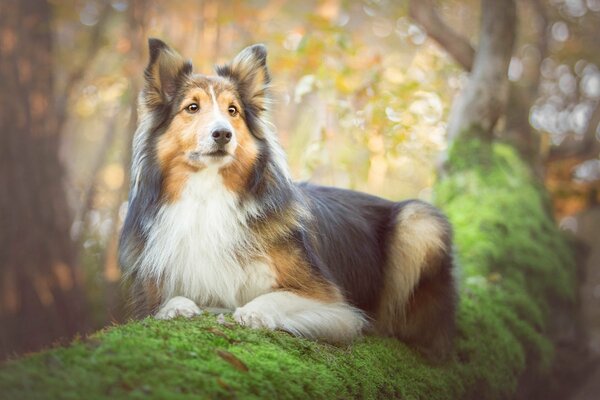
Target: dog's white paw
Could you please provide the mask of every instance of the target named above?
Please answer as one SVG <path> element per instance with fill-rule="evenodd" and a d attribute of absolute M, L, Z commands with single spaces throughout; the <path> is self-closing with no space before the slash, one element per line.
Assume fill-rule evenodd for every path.
<path fill-rule="evenodd" d="M 178 297 L 171 298 L 156 314 L 154 318 L 164 320 L 172 319 L 179 316 L 190 318 L 196 315 L 200 315 L 202 311 L 193 301 L 187 298 L 180 296 L 176 296 Z"/>
<path fill-rule="evenodd" d="M 268 329 L 273 330 L 277 328 L 277 324 L 274 316 L 268 314 L 250 307 L 242 307 L 236 309 L 233 315 L 235 321 L 242 325 L 255 329 L 264 328 Z"/>

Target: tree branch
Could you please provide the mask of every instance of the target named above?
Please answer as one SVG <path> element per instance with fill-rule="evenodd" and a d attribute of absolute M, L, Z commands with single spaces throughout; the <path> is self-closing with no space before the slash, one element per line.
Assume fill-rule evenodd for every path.
<path fill-rule="evenodd" d="M 446 24 L 435 10 L 432 0 L 411 0 L 409 4 L 409 16 L 422 27 L 430 37 L 434 40 L 467 71 L 471 70 L 473 63 L 475 51 L 467 39 L 456 32 Z"/>

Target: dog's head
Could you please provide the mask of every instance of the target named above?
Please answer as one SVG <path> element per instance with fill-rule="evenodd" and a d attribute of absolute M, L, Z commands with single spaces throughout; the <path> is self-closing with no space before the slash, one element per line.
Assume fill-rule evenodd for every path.
<path fill-rule="evenodd" d="M 150 60 L 145 72 L 145 85 L 141 98 L 142 112 L 152 114 L 161 132 L 156 141 L 156 151 L 157 159 L 163 170 L 183 170 L 194 171 L 213 166 L 223 169 L 230 166 L 243 170 L 249 169 L 259 154 L 260 141 L 265 139 L 259 122 L 267 110 L 268 99 L 269 74 L 266 64 L 267 53 L 265 46 L 259 44 L 246 48 L 235 57 L 231 63 L 217 68 L 217 76 L 194 74 L 192 64 L 159 39 L 149 39 Z"/>
<path fill-rule="evenodd" d="M 254 45 L 243 50 L 228 64 L 217 68 L 215 75 L 210 76 L 194 73 L 192 64 L 159 39 L 149 39 L 150 59 L 145 71 L 145 84 L 138 100 L 138 125 L 133 141 L 129 206 L 120 241 L 120 263 L 130 269 L 136 262 L 158 214 L 163 206 L 178 201 L 189 187 L 193 196 L 212 196 L 208 189 L 217 182 L 215 194 L 223 198 L 223 187 L 236 196 L 242 209 L 247 204 L 252 216 L 271 214 L 284 209 L 292 198 L 292 187 L 284 156 L 272 126 L 268 121 L 269 89 L 270 78 L 266 63 L 266 48 L 262 45 Z M 207 185 L 188 185 L 204 180 Z"/>

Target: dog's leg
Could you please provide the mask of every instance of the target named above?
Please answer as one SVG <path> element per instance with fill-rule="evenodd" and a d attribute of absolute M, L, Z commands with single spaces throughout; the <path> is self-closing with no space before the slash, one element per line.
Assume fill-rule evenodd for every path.
<path fill-rule="evenodd" d="M 335 343 L 342 343 L 349 342 L 360 334 L 367 321 L 361 312 L 344 302 L 328 303 L 300 296 L 294 293 L 286 291 L 278 291 L 259 296 L 234 312 L 234 319 L 241 324 L 253 328 L 281 329 L 295 335 Z"/>
<path fill-rule="evenodd" d="M 185 297 L 179 296 L 172 298 L 165 303 L 161 307 L 154 317 L 157 319 L 171 319 L 180 316 L 190 318 L 196 315 L 200 315 L 202 312 L 200 308 L 191 300 Z"/>

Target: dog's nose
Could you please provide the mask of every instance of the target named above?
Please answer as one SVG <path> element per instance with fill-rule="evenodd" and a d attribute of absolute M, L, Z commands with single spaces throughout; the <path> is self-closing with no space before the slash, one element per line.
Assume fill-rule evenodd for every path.
<path fill-rule="evenodd" d="M 230 141 L 232 137 L 232 133 L 230 130 L 226 129 L 217 129 L 213 131 L 212 131 L 211 135 L 214 141 L 220 146 L 222 146 L 226 144 Z"/>

